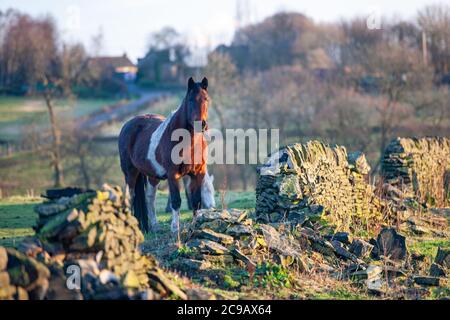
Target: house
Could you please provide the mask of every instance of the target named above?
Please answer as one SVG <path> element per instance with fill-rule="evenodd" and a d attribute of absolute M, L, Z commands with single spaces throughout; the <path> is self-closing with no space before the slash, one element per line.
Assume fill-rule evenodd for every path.
<path fill-rule="evenodd" d="M 104 76 L 107 75 L 124 81 L 128 83 L 133 82 L 136 78 L 138 70 L 137 65 L 133 64 L 126 54 L 121 55 L 123 56 L 104 56 L 94 57 L 90 59 L 89 64 L 89 68 L 95 68 L 98 73 Z"/>
<path fill-rule="evenodd" d="M 189 69 L 175 48 L 167 48 L 169 49 L 151 50 L 142 58 L 138 59 L 138 80 L 140 84 L 152 86 L 175 86 L 183 84 Z"/>

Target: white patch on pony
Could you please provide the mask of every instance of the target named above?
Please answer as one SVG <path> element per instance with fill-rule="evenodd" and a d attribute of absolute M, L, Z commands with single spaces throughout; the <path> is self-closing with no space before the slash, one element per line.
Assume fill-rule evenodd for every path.
<path fill-rule="evenodd" d="M 157 229 L 158 225 L 156 214 L 155 202 L 156 198 L 156 194 L 157 186 L 153 186 L 148 182 L 147 181 L 146 192 L 146 201 L 148 212 L 148 216 L 150 223 L 152 229 L 155 230 Z"/>
<path fill-rule="evenodd" d="M 157 162 L 156 155 L 156 150 L 164 133 L 174 114 L 179 110 L 181 106 L 176 109 L 177 110 L 172 111 L 170 115 L 163 121 L 153 133 L 151 137 L 147 157 L 155 171 L 157 176 L 162 177 L 166 174 L 166 171 L 162 165 Z"/>
<path fill-rule="evenodd" d="M 209 175 L 207 171 L 203 179 L 201 187 L 201 194 L 202 208 L 208 209 L 213 208 L 216 206 L 214 195 L 215 194 L 214 185 L 213 187 L 214 176 L 210 175 Z"/>
<path fill-rule="evenodd" d="M 180 214 L 179 210 L 176 210 L 172 209 L 172 215 L 171 228 L 171 232 L 173 233 L 177 233 L 179 229 L 179 214 Z"/>

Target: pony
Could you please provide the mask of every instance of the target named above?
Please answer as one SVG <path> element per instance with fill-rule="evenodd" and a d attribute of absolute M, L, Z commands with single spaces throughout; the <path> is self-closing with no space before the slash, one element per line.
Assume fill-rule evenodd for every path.
<path fill-rule="evenodd" d="M 147 233 L 151 227 L 154 232 L 159 229 L 156 214 L 155 204 L 157 187 L 160 181 L 167 179 L 169 188 L 172 215 L 171 226 L 171 231 L 176 234 L 179 229 L 179 213 L 181 202 L 179 181 L 182 177 L 189 176 L 190 180 L 188 188 L 194 216 L 197 210 L 201 208 L 202 190 L 202 185 L 206 172 L 207 145 L 204 134 L 208 129 L 208 109 L 209 105 L 208 84 L 207 78 L 203 78 L 201 82 L 195 82 L 191 76 L 187 84 L 187 92 L 179 107 L 166 118 L 160 115 L 152 114 L 137 116 L 126 122 L 120 131 L 118 144 L 121 169 L 124 175 L 127 189 L 130 194 L 133 214 L 137 219 L 142 230 Z M 188 152 L 183 149 L 178 154 L 183 161 L 172 161 L 172 150 L 179 144 L 180 140 L 173 141 L 172 133 L 180 128 L 188 131 L 190 142 Z M 200 126 L 202 132 L 193 131 Z M 201 155 L 197 154 L 200 149 Z"/>
<path fill-rule="evenodd" d="M 203 180 L 201 188 L 202 188 L 201 197 L 202 208 L 208 209 L 216 207 L 216 203 L 214 197 L 215 191 L 213 183 L 215 177 L 206 172 Z M 190 179 L 189 176 L 184 176 L 183 181 L 188 208 L 190 210 L 192 210 L 192 206 L 190 197 L 189 188 Z M 166 207 L 165 212 L 171 212 L 170 195 L 169 195 Z"/>

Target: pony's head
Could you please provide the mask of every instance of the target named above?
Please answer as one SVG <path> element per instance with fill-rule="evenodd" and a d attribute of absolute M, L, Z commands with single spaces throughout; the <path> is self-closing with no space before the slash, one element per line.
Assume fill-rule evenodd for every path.
<path fill-rule="evenodd" d="M 209 96 L 207 90 L 208 86 L 208 82 L 207 78 L 203 78 L 201 82 L 196 83 L 191 76 L 188 81 L 188 88 L 185 100 L 186 105 L 187 109 L 187 124 L 190 129 L 194 129 L 194 125 L 197 121 L 201 126 L 201 130 L 205 132 L 208 128 L 207 120 L 208 116 Z"/>

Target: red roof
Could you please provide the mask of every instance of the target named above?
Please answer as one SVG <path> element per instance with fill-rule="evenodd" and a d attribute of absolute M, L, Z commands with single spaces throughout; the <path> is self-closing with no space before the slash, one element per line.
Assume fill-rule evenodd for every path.
<path fill-rule="evenodd" d="M 135 63 L 134 65 L 129 58 L 125 54 L 121 56 L 106 56 L 92 57 L 90 60 L 91 63 L 96 64 L 102 67 L 111 67 L 115 68 L 122 67 L 135 67 Z"/>

